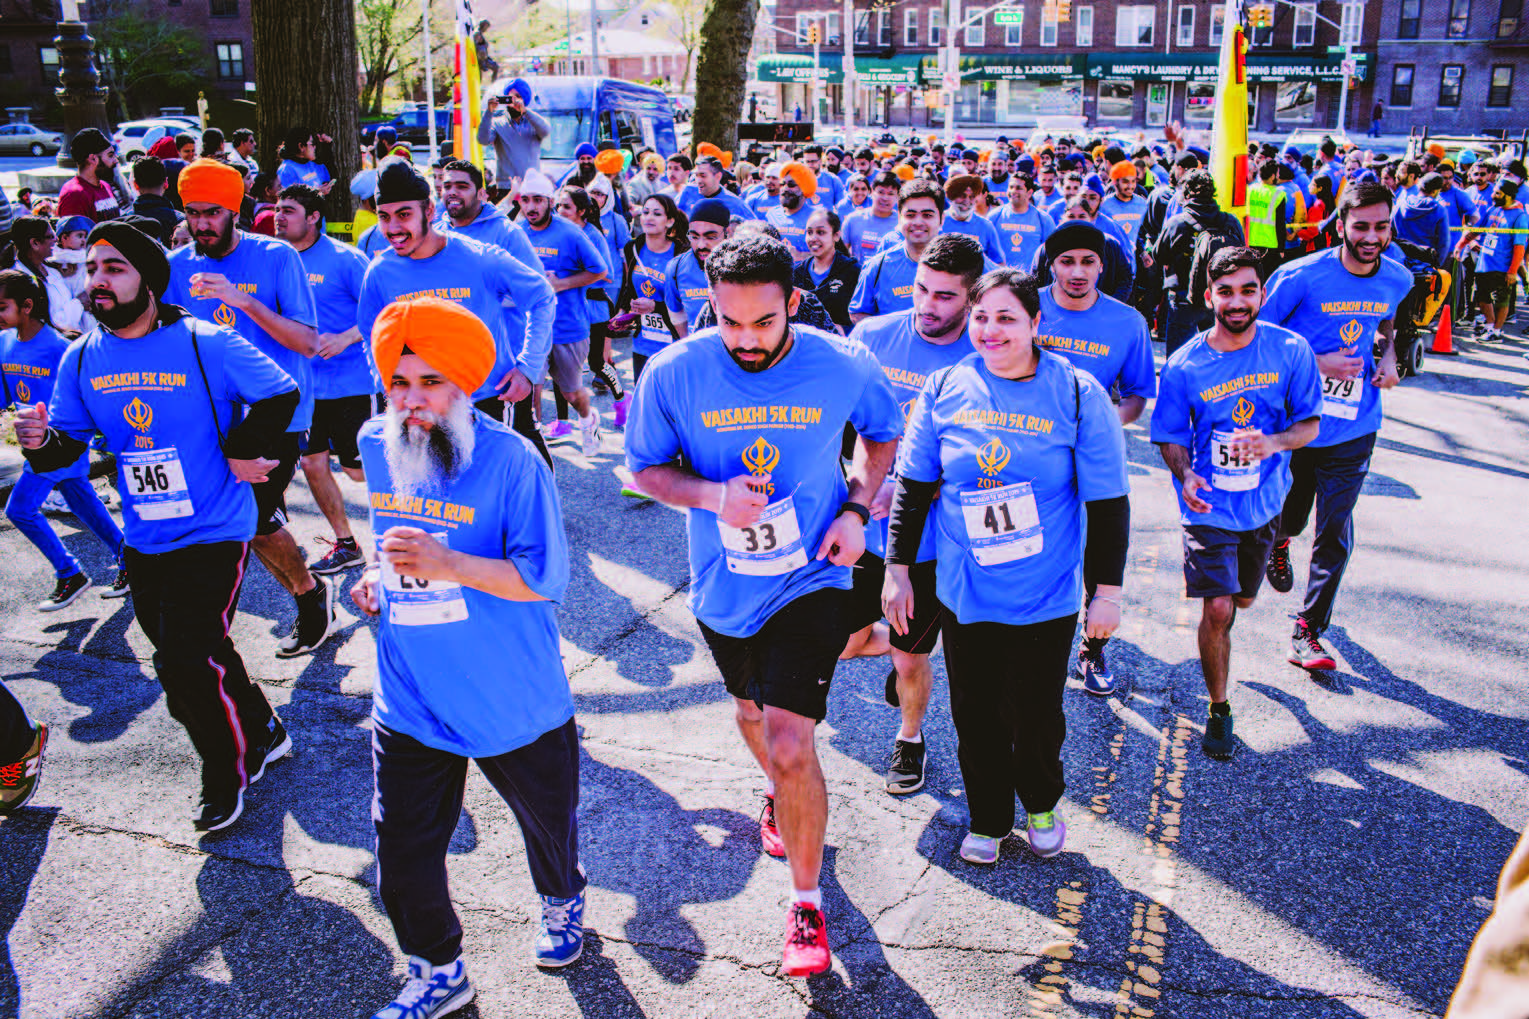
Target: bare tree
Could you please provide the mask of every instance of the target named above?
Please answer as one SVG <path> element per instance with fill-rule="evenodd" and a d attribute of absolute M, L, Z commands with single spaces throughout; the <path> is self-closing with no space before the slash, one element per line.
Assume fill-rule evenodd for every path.
<path fill-rule="evenodd" d="M 416 50 L 422 30 L 422 22 L 418 0 L 355 0 L 357 46 L 365 78 L 361 90 L 361 108 L 364 113 L 375 114 L 381 112 L 388 83 L 410 59 L 410 54 Z"/>
<path fill-rule="evenodd" d="M 690 89 L 693 84 L 692 73 L 695 53 L 703 39 L 702 31 L 708 7 L 707 0 L 648 0 L 644 7 L 655 12 L 662 23 L 663 33 L 674 39 L 685 51 L 685 62 L 680 84 L 682 89 Z"/>
<path fill-rule="evenodd" d="M 696 108 L 693 124 L 693 143 L 709 141 L 725 150 L 737 150 L 737 127 L 744 100 L 747 77 L 747 59 L 753 38 L 759 6 L 758 0 L 712 0 L 700 30 L 702 40 L 696 76 Z"/>
<path fill-rule="evenodd" d="M 331 171 L 338 182 L 329 195 L 329 215 L 336 221 L 348 221 L 353 213 L 353 201 L 346 183 L 361 168 L 358 117 L 359 80 L 353 0 L 305 0 L 301 3 L 265 2 L 251 4 L 254 45 L 255 79 L 259 84 L 256 130 L 261 162 L 266 169 L 274 169 L 283 137 L 292 126 L 302 125 L 332 137 Z"/>

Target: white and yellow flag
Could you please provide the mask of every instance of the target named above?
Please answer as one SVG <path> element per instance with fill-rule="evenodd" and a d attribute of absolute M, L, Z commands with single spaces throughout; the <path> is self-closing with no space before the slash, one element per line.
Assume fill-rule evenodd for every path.
<path fill-rule="evenodd" d="M 476 20 L 472 10 L 471 0 L 456 0 L 456 18 L 453 102 L 453 157 L 468 160 L 481 168 L 484 162 L 482 146 L 477 142 L 477 132 L 481 115 L 479 70 L 473 36 L 476 26 Z"/>

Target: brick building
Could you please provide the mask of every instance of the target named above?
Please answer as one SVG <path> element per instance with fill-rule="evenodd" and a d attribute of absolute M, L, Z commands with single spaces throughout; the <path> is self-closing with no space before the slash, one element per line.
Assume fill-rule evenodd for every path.
<path fill-rule="evenodd" d="M 142 16 L 161 19 L 189 29 L 204 45 L 202 74 L 209 100 L 243 98 L 247 82 L 253 82 L 253 34 L 249 9 L 254 0 L 131 0 L 132 9 Z M 58 59 L 53 40 L 61 9 L 58 0 L 0 0 L 0 106 L 31 106 L 35 118 L 46 122 L 56 116 L 57 106 L 51 92 L 57 84 Z M 81 18 L 87 21 L 105 16 L 127 0 L 80 0 Z M 195 113 L 195 92 L 174 98 L 175 103 Z M 133 110 L 133 114 L 156 112 Z"/>
<path fill-rule="evenodd" d="M 960 31 L 961 85 L 954 104 L 958 125 L 1032 125 L 1039 116 L 1071 115 L 1109 126 L 1152 129 L 1177 120 L 1191 127 L 1209 127 L 1213 112 L 1224 3 L 1203 0 L 1110 3 L 1073 0 L 1070 19 L 1061 25 L 1047 18 L 1041 0 L 1022 0 L 1019 24 L 997 24 L 994 13 Z M 1351 125 L 1369 110 L 1374 64 L 1373 41 L 1380 29 L 1382 0 L 1304 0 L 1276 5 L 1272 25 L 1253 34 L 1248 58 L 1254 131 L 1336 127 L 1343 81 L 1344 43 L 1355 63 L 1348 99 Z M 856 69 L 863 85 L 856 116 L 862 124 L 870 107 L 874 123 L 926 125 L 941 122 L 941 113 L 925 109 L 923 92 L 942 85 L 937 49 L 944 40 L 947 6 L 930 0 L 903 0 L 877 11 L 856 11 Z M 779 0 L 774 23 L 804 31 L 816 13 L 824 15 L 827 32 L 821 53 L 832 117 L 842 114 L 842 13 L 827 0 Z M 804 98 L 812 73 L 810 47 L 777 30 L 776 55 L 760 59 L 760 80 L 798 82 L 785 106 Z M 991 6 L 989 1 L 963 4 L 969 9 Z"/>
<path fill-rule="evenodd" d="M 1434 133 L 1522 132 L 1529 124 L 1529 80 L 1529 22 L 1525 21 L 1523 0 L 1382 0 L 1377 47 L 1376 98 L 1386 106 L 1383 128 L 1394 133 L 1425 125 Z"/>

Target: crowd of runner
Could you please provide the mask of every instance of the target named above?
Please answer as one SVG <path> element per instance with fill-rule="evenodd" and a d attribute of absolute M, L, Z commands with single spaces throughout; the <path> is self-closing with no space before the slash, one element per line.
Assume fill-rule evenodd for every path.
<path fill-rule="evenodd" d="M 68 606 L 93 584 L 41 514 L 55 488 L 117 564 L 103 597 L 130 597 L 167 700 L 202 762 L 197 831 L 235 824 L 251 788 L 294 744 L 229 637 L 251 551 L 295 600 L 295 622 L 277 655 L 308 655 L 336 631 L 335 576 L 359 569 L 351 599 L 378 624 L 372 734 L 379 885 L 411 978 L 378 1019 L 442 1016 L 472 999 L 444 863 L 473 760 L 519 819 L 542 912 L 536 964 L 563 967 L 582 953 L 586 878 L 578 853 L 578 738 L 557 628 L 570 563 L 550 444 L 572 437 L 587 458 L 622 430 L 630 495 L 687 510 L 691 609 L 762 775 L 761 851 L 787 860 L 791 890 L 782 972 L 806 976 L 831 965 L 819 879 L 829 802 L 814 742 L 839 660 L 887 655 L 886 700 L 900 711 L 883 786 L 898 797 L 923 788 L 931 755 L 922 724 L 933 694 L 932 654 L 942 652 L 970 823 L 958 856 L 992 866 L 1013 830 L 1042 858 L 1062 852 L 1066 681 L 1105 698 L 1127 681 L 1108 663 L 1107 646 L 1129 607 L 1130 494 L 1124 428 L 1141 420 L 1175 481 L 1183 528 L 1185 593 L 1203 603 L 1198 642 L 1209 704 L 1201 747 L 1219 761 L 1238 751 L 1228 687 L 1233 621 L 1267 582 L 1280 595 L 1296 584 L 1290 540 L 1312 526 L 1312 550 L 1287 657 L 1306 670 L 1336 667 L 1323 642 L 1355 544 L 1354 517 L 1421 267 L 1452 267 L 1459 309 L 1475 308 L 1479 341 L 1501 340 L 1529 233 L 1518 191 L 1525 167 L 1430 152 L 1416 161 L 1261 146 L 1250 150 L 1247 222 L 1221 212 L 1204 150 L 1057 139 L 1043 145 L 806 147 L 750 163 L 703 142 L 692 155 L 584 144 L 558 181 L 540 167 L 542 121 L 522 80 L 487 108 L 481 138 L 496 154 L 494 177 L 459 159 L 417 168 L 408 147 L 382 136 L 348 189 L 360 206 L 350 244 L 325 229 L 333 181 L 315 131 L 289 131 L 275 173 L 258 172 L 250 131 L 185 136 L 122 172 L 106 136 L 85 129 L 70 144 L 79 171 L 53 205 L 31 196 L 7 226 L 14 267 L 0 273 L 0 374 L 27 462 L 5 512 L 55 569 L 43 612 Z M 35 792 L 49 729 L 0 686 L 0 810 L 19 810 Z M 311 563 L 287 527 L 285 494 L 299 468 L 334 537 Z M 121 528 L 88 480 L 92 449 L 115 456 Z M 370 509 L 364 529 L 348 515 L 346 490 Z"/>

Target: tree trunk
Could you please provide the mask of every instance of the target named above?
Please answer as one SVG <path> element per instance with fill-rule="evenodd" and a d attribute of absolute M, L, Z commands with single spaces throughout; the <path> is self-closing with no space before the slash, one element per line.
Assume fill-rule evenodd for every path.
<path fill-rule="evenodd" d="M 258 100 L 256 122 L 258 150 L 262 169 L 274 170 L 279 160 L 278 150 L 286 132 L 294 126 L 304 126 L 333 138 L 328 165 L 336 182 L 328 197 L 328 218 L 337 222 L 350 222 L 354 210 L 348 182 L 361 168 L 358 116 L 359 88 L 353 0 L 263 0 L 250 4 L 254 38 L 254 66 Z"/>
<path fill-rule="evenodd" d="M 702 40 L 696 74 L 696 108 L 693 121 L 692 148 L 703 142 L 711 142 L 726 152 L 738 150 L 737 128 L 745 96 L 747 76 L 747 59 L 754 35 L 758 4 L 757 0 L 712 0 L 700 32 Z"/>

